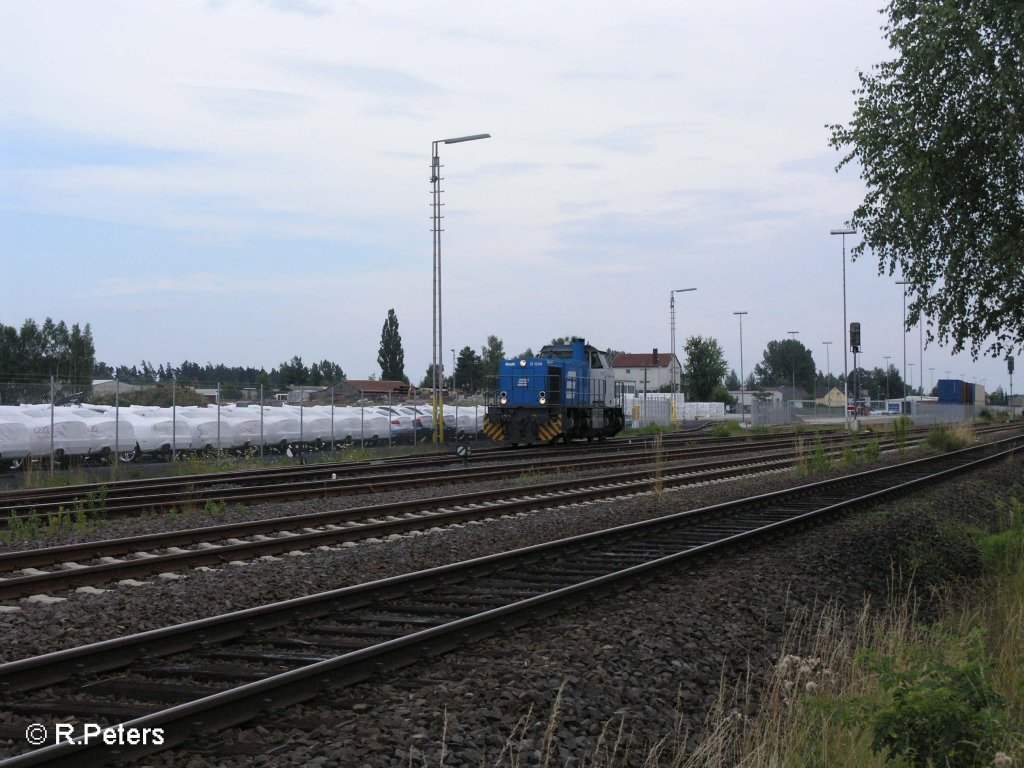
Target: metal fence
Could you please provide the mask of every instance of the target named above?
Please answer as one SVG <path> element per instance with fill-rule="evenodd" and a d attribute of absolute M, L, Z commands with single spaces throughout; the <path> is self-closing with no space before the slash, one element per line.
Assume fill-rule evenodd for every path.
<path fill-rule="evenodd" d="M 724 418 L 725 408 L 724 403 L 687 402 L 682 394 L 661 393 L 635 394 L 622 394 L 624 410 L 628 426 L 639 428 L 651 425 L 667 426 L 684 421 L 704 421 Z"/>
<path fill-rule="evenodd" d="M 245 455 L 277 454 L 301 457 L 311 451 L 331 450 L 354 445 L 391 445 L 424 442 L 432 438 L 434 429 L 430 399 L 382 391 L 373 393 L 342 385 L 273 391 L 269 386 L 237 387 L 218 383 L 132 382 L 113 380 L 87 388 L 52 379 L 0 379 L 0 463 L 4 469 L 34 458 L 47 460 L 51 466 L 85 460 L 109 461 L 113 456 L 126 463 L 152 454 L 170 460 L 189 453 L 224 452 Z M 474 440 L 480 436 L 486 407 L 481 402 L 456 398 L 445 401 L 443 415 L 448 441 Z"/>
<path fill-rule="evenodd" d="M 860 411 L 850 411 L 850 418 L 859 420 L 867 418 L 884 423 L 886 419 L 895 417 L 904 413 L 916 424 L 922 426 L 957 423 L 973 420 L 987 406 L 938 403 L 933 401 L 911 400 L 907 402 L 878 400 L 863 404 Z M 774 426 L 819 420 L 828 421 L 842 421 L 846 418 L 842 408 L 829 407 L 813 401 L 755 402 L 751 406 L 751 421 L 754 426 Z M 1007 410 L 995 408 L 991 410 Z"/>
<path fill-rule="evenodd" d="M 790 424 L 796 422 L 795 409 L 791 402 L 783 402 L 755 401 L 751 404 L 751 426 L 777 426 Z"/>

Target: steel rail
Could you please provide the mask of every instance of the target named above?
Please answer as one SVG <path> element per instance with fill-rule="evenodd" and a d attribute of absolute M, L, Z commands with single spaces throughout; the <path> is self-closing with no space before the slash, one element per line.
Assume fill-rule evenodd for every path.
<path fill-rule="evenodd" d="M 319 481 L 339 473 L 360 476 L 370 473 L 408 468 L 447 466 L 464 463 L 460 457 L 449 454 L 442 456 L 386 458 L 367 462 L 352 461 L 309 465 L 207 473 L 183 476 L 115 480 L 52 488 L 17 489 L 0 493 L 0 512 L 33 508 L 41 512 L 44 505 L 54 509 L 62 504 L 66 510 L 77 502 L 88 503 L 103 493 L 105 503 L 111 503 L 118 498 L 140 492 L 182 493 L 195 491 L 210 486 L 247 484 L 262 485 L 283 482 Z M 587 460 L 601 454 L 650 451 L 653 441 L 645 436 L 640 438 L 620 438 L 583 449 L 572 449 L 564 447 L 517 450 L 501 448 L 485 448 L 473 454 L 472 463 L 538 459 L 541 464 L 574 459 Z M 784 445 L 793 441 L 794 436 L 767 436 L 751 435 L 740 438 L 705 438 L 700 441 L 686 435 L 679 437 L 665 437 L 663 448 L 693 447 L 697 444 L 725 449 L 731 446 Z"/>
<path fill-rule="evenodd" d="M 658 473 L 662 487 L 673 488 L 690 484 L 780 470 L 792 466 L 799 452 L 788 450 L 760 454 L 752 460 L 741 457 L 698 464 L 666 464 L 645 470 L 535 484 L 513 490 L 502 489 L 289 516 L 27 550 L 18 550 L 0 554 L 0 574 L 13 574 L 0 576 L 0 601 L 176 571 L 369 539 L 531 511 L 548 506 L 554 498 L 559 505 L 645 491 Z M 16 575 L 16 571 L 58 568 L 52 571 Z M 204 549 L 180 550 L 183 546 L 205 545 Z M 134 555 L 132 560 L 113 560 Z"/>
<path fill-rule="evenodd" d="M 315 548 L 537 510 L 548 506 L 582 502 L 649 490 L 655 469 L 592 478 L 522 486 L 511 493 L 507 489 L 372 506 L 200 528 L 166 534 L 154 534 L 0 554 L 0 573 L 30 568 L 53 567 L 74 563 L 64 569 L 28 575 L 0 577 L 0 600 L 169 572 Z M 783 456 L 761 457 L 754 461 L 739 459 L 702 464 L 664 467 L 659 482 L 667 488 L 790 468 L 794 462 L 792 451 Z M 83 566 L 80 561 L 145 553 L 141 558 Z M 233 540 L 210 548 L 155 554 L 151 551 Z M 268 533 L 284 534 L 277 537 L 237 542 L 242 537 L 261 536 Z M 345 528 L 313 529 L 348 522 Z"/>
<path fill-rule="evenodd" d="M 653 533 L 742 507 L 757 509 L 798 496 L 821 495 L 829 497 L 841 488 L 868 485 L 868 489 L 775 519 L 755 521 L 752 526 L 636 564 L 410 634 L 139 717 L 121 725 L 125 728 L 164 728 L 166 740 L 159 750 L 176 746 L 198 731 L 216 730 L 240 723 L 271 709 L 310 699 L 322 690 L 361 681 L 381 671 L 408 665 L 424 655 L 441 653 L 472 638 L 492 634 L 496 628 L 512 627 L 614 588 L 630 580 L 650 578 L 658 570 L 757 537 L 761 537 L 844 510 L 874 502 L 994 461 L 1015 451 L 1020 440 L 1001 441 L 997 449 L 986 445 L 839 479 L 810 484 L 799 489 L 762 495 L 746 502 L 716 505 L 516 550 L 265 606 L 0 665 L 0 683 L 7 692 L 37 688 L 81 673 L 88 662 L 88 673 L 126 667 L 137 658 L 162 656 L 203 643 L 232 638 L 294 620 L 314 618 L 338 609 L 370 605 L 383 596 L 408 595 L 417 583 L 450 585 L 502 565 L 506 571 L 525 558 L 550 560 L 556 551 L 579 551 L 581 546 Z M 88 744 L 66 743 L 37 749 L 0 763 L 11 768 L 33 765 L 101 765 L 109 761 L 137 758 L 158 750 L 151 745 L 124 745 L 115 750 L 97 741 Z"/>
<path fill-rule="evenodd" d="M 621 451 L 612 456 L 595 456 L 591 453 L 580 456 L 548 456 L 507 467 L 497 468 L 472 466 L 407 472 L 400 475 L 367 475 L 378 468 L 362 465 L 357 475 L 336 477 L 336 472 L 318 469 L 313 480 L 308 475 L 281 484 L 232 485 L 226 480 L 206 478 L 205 484 L 195 484 L 191 481 L 179 481 L 145 488 L 123 487 L 104 492 L 101 500 L 95 497 L 83 499 L 76 491 L 70 495 L 60 492 L 19 499 L 3 508 L 7 517 L 0 517 L 0 525 L 8 524 L 13 516 L 23 519 L 31 515 L 70 514 L 80 506 L 87 504 L 89 509 L 98 508 L 103 515 L 123 515 L 205 503 L 260 503 L 337 495 L 351 495 L 426 486 L 439 482 L 470 482 L 480 479 L 494 479 L 536 470 L 564 467 L 640 464 L 655 461 L 655 456 L 646 446 L 638 449 Z M 668 460 L 690 456 L 696 458 L 734 451 L 737 444 L 663 449 L 661 458 Z M 753 444 L 746 442 L 737 446 L 750 451 L 768 450 L 793 444 L 794 440 L 788 438 Z M 832 445 L 836 440 L 829 438 L 823 444 Z"/>

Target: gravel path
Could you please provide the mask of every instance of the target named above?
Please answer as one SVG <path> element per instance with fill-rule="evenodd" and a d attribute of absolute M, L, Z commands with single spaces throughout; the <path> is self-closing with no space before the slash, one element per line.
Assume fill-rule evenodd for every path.
<path fill-rule="evenodd" d="M 352 765 L 439 764 L 443 742 L 446 766 L 493 764 L 510 743 L 528 766 L 542 743 L 547 719 L 561 685 L 560 721 L 554 730 L 556 765 L 591 765 L 603 729 L 610 728 L 602 743 L 613 743 L 621 723 L 631 745 L 626 765 L 640 765 L 649 745 L 674 733 L 674 728 L 697 729 L 722 677 L 740 677 L 749 665 L 758 674 L 777 660 L 786 625 L 795 614 L 831 598 L 856 608 L 865 595 L 883 601 L 892 567 L 916 564 L 918 586 L 971 574 L 977 566 L 972 552 L 950 534 L 952 519 L 990 527 L 995 499 L 1024 478 L 1021 461 L 1009 461 L 911 500 L 896 503 L 739 554 L 716 559 L 695 570 L 565 614 L 559 620 L 521 630 L 510 638 L 492 639 L 433 662 L 408 669 L 390 685 L 356 687 L 192 745 L 192 751 L 156 756 L 147 762 L 154 765 L 205 765 L 204 744 L 221 754 L 225 743 L 250 742 L 276 749 L 272 755 L 215 758 L 219 765 Z M 691 508 L 803 482 L 787 474 L 708 485 L 667 494 L 660 503 L 651 497 L 543 513 L 386 542 L 191 575 L 188 579 L 91 596 L 78 596 L 57 605 L 27 605 L 21 613 L 0 615 L 4 658 L 15 658 L 220 612 L 376 578 L 660 514 Z"/>

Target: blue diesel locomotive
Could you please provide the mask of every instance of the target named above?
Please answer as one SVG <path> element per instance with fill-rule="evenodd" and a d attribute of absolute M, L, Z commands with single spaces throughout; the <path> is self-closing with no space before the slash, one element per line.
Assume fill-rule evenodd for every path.
<path fill-rule="evenodd" d="M 510 445 L 551 443 L 561 439 L 567 443 L 574 439 L 604 439 L 621 431 L 625 424 L 621 395 L 616 391 L 613 372 L 606 354 L 580 339 L 573 339 L 571 344 L 556 344 L 545 346 L 536 357 L 524 357 L 502 361 L 493 399 L 487 410 L 483 431 L 495 443 Z"/>

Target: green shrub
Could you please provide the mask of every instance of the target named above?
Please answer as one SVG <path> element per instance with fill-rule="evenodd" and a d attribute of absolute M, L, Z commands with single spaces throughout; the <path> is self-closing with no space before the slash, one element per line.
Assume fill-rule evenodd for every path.
<path fill-rule="evenodd" d="M 216 519 L 223 517 L 228 512 L 228 506 L 226 502 L 222 501 L 207 500 L 203 510 L 203 515 Z"/>
<path fill-rule="evenodd" d="M 816 438 L 815 449 L 811 452 L 803 455 L 798 462 L 798 470 L 801 474 L 810 475 L 827 471 L 832 467 L 832 458 L 830 453 L 822 445 L 820 433 Z"/>
<path fill-rule="evenodd" d="M 995 574 L 1011 573 L 1024 562 L 1024 504 L 1017 497 L 1011 497 L 1008 504 L 997 500 L 997 510 L 1008 519 L 1008 529 L 987 537 L 981 541 L 981 558 L 983 566 L 988 572 Z"/>
<path fill-rule="evenodd" d="M 940 424 L 929 432 L 925 442 L 926 446 L 940 452 L 949 452 L 961 449 L 967 446 L 969 441 L 962 431 L 949 429 L 946 425 Z"/>
<path fill-rule="evenodd" d="M 850 445 L 844 445 L 842 452 L 842 457 L 843 465 L 848 468 L 853 468 L 859 465 L 862 456 Z"/>
<path fill-rule="evenodd" d="M 729 421 L 728 421 L 715 424 L 711 431 L 712 436 L 719 437 L 731 437 L 741 434 L 743 430 L 737 422 Z"/>
<path fill-rule="evenodd" d="M 901 452 L 905 449 L 907 436 L 910 428 L 914 425 L 912 421 L 907 415 L 900 415 L 893 420 L 893 431 L 894 441 L 898 448 Z"/>
<path fill-rule="evenodd" d="M 976 636 L 964 659 L 954 663 L 936 657 L 934 652 L 922 651 L 902 669 L 897 669 L 893 659 L 874 652 L 863 652 L 857 659 L 878 676 L 881 688 L 889 697 L 889 701 L 879 703 L 875 712 L 866 716 L 873 735 L 872 749 L 903 765 L 924 768 L 943 766 L 947 768 L 972 768 L 989 765 L 1006 732 L 1005 700 L 993 689 L 989 672 L 982 660 L 983 655 L 980 641 Z"/>
<path fill-rule="evenodd" d="M 877 461 L 880 455 L 880 447 L 878 439 L 873 439 L 865 444 L 862 450 L 862 456 L 865 462 L 870 462 Z"/>

